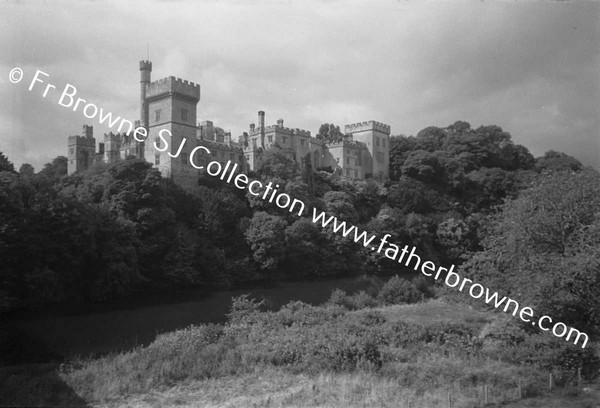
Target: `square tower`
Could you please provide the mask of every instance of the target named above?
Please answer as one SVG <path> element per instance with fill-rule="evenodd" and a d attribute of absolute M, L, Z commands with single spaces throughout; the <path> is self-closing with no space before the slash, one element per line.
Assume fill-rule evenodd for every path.
<path fill-rule="evenodd" d="M 374 121 L 368 121 L 345 126 L 345 133 L 351 136 L 353 141 L 361 142 L 366 145 L 368 152 L 362 159 L 365 176 L 371 176 L 377 179 L 384 180 L 389 178 L 389 146 L 390 126 L 385 124 Z"/>
<path fill-rule="evenodd" d="M 145 143 L 145 159 L 159 169 L 163 177 L 170 178 L 183 185 L 196 185 L 199 171 L 189 164 L 189 156 L 191 152 L 197 145 L 196 137 L 197 131 L 196 121 L 197 117 L 197 104 L 200 99 L 200 86 L 191 82 L 170 76 L 151 83 L 146 87 L 146 104 L 148 112 L 148 137 Z M 164 143 L 159 137 L 160 133 L 168 144 L 168 149 L 162 152 L 155 148 L 155 142 L 160 150 L 165 148 Z M 177 156 L 181 144 L 185 138 L 185 143 Z"/>
<path fill-rule="evenodd" d="M 96 151 L 96 142 L 93 136 L 93 126 L 83 125 L 82 136 L 69 136 L 68 141 L 68 174 L 72 174 L 78 171 L 87 170 L 93 161 Z"/>

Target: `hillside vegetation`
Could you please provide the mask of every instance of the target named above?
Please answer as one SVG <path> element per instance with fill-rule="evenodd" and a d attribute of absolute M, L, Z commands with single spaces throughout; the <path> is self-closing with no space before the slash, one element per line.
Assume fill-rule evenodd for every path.
<path fill-rule="evenodd" d="M 586 379 L 591 379 L 597 367 L 593 362 L 593 351 L 574 352 L 574 347 L 545 333 L 522 334 L 511 319 L 504 315 L 477 311 L 467 306 L 435 300 L 409 305 L 378 306 L 379 300 L 370 297 L 373 307 L 362 308 L 368 295 L 349 297 L 338 293 L 324 306 L 312 306 L 295 301 L 274 312 L 261 312 L 259 304 L 244 296 L 234 299 L 228 322 L 223 325 L 203 325 L 161 335 L 150 346 L 97 359 L 81 359 L 62 365 L 56 374 L 67 388 L 48 386 L 49 377 L 37 377 L 28 372 L 5 377 L 0 392 L 4 402 L 28 405 L 51 401 L 69 401 L 69 392 L 86 402 L 106 406 L 131 406 L 308 407 L 358 407 L 367 406 L 396 407 L 411 401 L 415 407 L 443 406 L 450 391 L 457 407 L 474 407 L 482 398 L 482 385 L 489 386 L 491 402 L 516 400 L 518 379 L 522 380 L 525 399 L 547 395 L 548 373 L 553 372 L 561 393 L 584 402 L 590 395 L 576 389 L 576 368 L 583 366 Z M 49 390 L 42 399 L 35 388 Z"/>
<path fill-rule="evenodd" d="M 382 184 L 374 180 L 350 181 L 326 171 L 300 167 L 282 150 L 267 151 L 263 166 L 249 176 L 281 185 L 279 189 L 313 207 L 379 236 L 390 233 L 394 242 L 414 245 L 422 258 L 447 266 L 453 263 L 461 274 L 533 308 L 537 316 L 546 315 L 589 334 L 591 342 L 583 349 L 508 315 L 487 312 L 482 302 L 404 267 L 331 231 L 209 177 L 200 178 L 198 188 L 187 191 L 165 179 L 148 163 L 133 158 L 66 177 L 66 159 L 58 158 L 37 173 L 25 165 L 17 172 L 7 158 L 0 154 L 0 317 L 57 303 L 101 302 L 140 291 L 193 286 L 212 290 L 255 282 L 357 275 L 395 276 L 375 293 L 334 291 L 327 305 L 313 306 L 294 301 L 276 311 L 261 310 L 261 305 L 246 297 L 234 299 L 227 324 L 195 326 L 159 336 L 149 346 L 98 358 L 65 362 L 59 369 L 53 366 L 2 369 L 0 402 L 16 404 L 83 404 L 89 402 L 112 405 L 269 406 L 399 407 L 415 401 L 414 407 L 440 406 L 452 393 L 456 407 L 476 407 L 486 384 L 495 402 L 514 400 L 519 379 L 523 380 L 525 396 L 544 398 L 550 372 L 564 394 L 551 396 L 555 401 L 567 396 L 582 406 L 593 407 L 594 390 L 586 394 L 573 388 L 578 367 L 587 382 L 598 376 L 600 321 L 600 173 L 563 154 L 551 151 L 536 159 L 497 125 L 472 129 L 468 123 L 457 122 L 445 128 L 429 127 L 414 136 L 391 137 L 390 180 Z"/>

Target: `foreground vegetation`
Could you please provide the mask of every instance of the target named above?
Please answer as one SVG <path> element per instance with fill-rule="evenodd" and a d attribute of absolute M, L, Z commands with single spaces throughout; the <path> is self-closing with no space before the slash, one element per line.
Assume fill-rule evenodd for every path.
<path fill-rule="evenodd" d="M 547 394 L 548 373 L 553 372 L 557 384 L 575 396 L 576 369 L 581 366 L 586 380 L 593 379 L 598 369 L 597 355 L 593 349 L 582 350 L 544 333 L 526 333 L 516 325 L 517 320 L 502 314 L 477 311 L 468 306 L 435 300 L 409 305 L 385 305 L 392 301 L 389 288 L 399 285 L 398 279 L 387 284 L 380 293 L 387 293 L 387 298 L 363 293 L 349 295 L 335 291 L 327 305 L 313 306 L 294 301 L 276 311 L 260 311 L 261 305 L 245 296 L 234 299 L 228 321 L 223 325 L 201 325 L 158 336 L 150 346 L 97 359 L 78 359 L 65 364 L 42 379 L 31 380 L 31 370 L 11 374 L 0 390 L 5 402 L 21 404 L 68 400 L 70 395 L 89 403 L 112 406 L 126 405 L 255 406 L 311 407 L 316 406 L 354 407 L 369 406 L 396 407 L 411 401 L 418 407 L 441 406 L 451 391 L 456 407 L 476 406 L 482 397 L 481 387 L 488 384 L 491 402 L 511 401 L 516 398 L 518 379 L 523 380 L 525 397 L 530 398 Z M 66 386 L 62 388 L 47 385 L 49 378 Z M 46 390 L 43 398 L 34 388 Z M 20 392 L 9 396 L 12 389 Z"/>

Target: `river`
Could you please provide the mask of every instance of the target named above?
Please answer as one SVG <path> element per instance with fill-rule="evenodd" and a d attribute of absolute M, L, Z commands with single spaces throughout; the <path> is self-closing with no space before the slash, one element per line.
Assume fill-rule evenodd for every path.
<path fill-rule="evenodd" d="M 173 301 L 173 294 L 154 300 L 149 304 L 148 299 L 130 305 L 117 307 L 107 305 L 106 310 L 92 312 L 72 310 L 65 312 L 42 315 L 16 321 L 15 326 L 26 340 L 18 342 L 24 345 L 17 352 L 22 353 L 29 362 L 36 362 L 44 356 L 51 356 L 55 359 L 94 355 L 130 349 L 137 346 L 146 345 L 153 341 L 157 334 L 203 323 L 216 323 L 225 321 L 226 315 L 229 311 L 232 297 L 248 293 L 254 298 L 264 300 L 268 308 L 275 309 L 293 300 L 299 300 L 314 305 L 324 303 L 336 287 L 350 292 L 371 287 L 377 285 L 376 279 L 360 277 L 313 282 L 286 282 L 277 284 L 272 287 L 221 291 L 209 295 L 199 290 L 184 291 L 176 294 L 177 300 Z M 27 344 L 36 350 L 25 350 Z"/>

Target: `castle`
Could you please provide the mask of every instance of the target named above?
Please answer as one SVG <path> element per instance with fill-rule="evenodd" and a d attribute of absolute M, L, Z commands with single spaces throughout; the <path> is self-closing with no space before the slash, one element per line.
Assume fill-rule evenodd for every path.
<path fill-rule="evenodd" d="M 248 130 L 238 137 L 237 141 L 232 140 L 231 134 L 207 120 L 197 123 L 197 105 L 200 100 L 200 85 L 172 76 L 151 82 L 152 62 L 140 60 L 140 118 L 134 125 L 144 127 L 148 135 L 144 143 L 136 141 L 130 133 L 105 134 L 97 149 L 92 126 L 84 125 L 82 134 L 68 137 L 68 174 L 87 169 L 93 162 L 113 163 L 131 156 L 143 158 L 157 168 L 164 177 L 171 178 L 180 185 L 195 186 L 201 171 L 190 165 L 189 156 L 195 147 L 202 146 L 209 150 L 209 154 L 200 149 L 194 156 L 196 164 L 205 166 L 212 161 L 237 163 L 241 172 L 256 170 L 260 167 L 264 152 L 277 145 L 290 155 L 302 168 L 309 162 L 313 169 L 327 168 L 344 177 L 361 180 L 370 177 L 382 180 L 389 178 L 389 146 L 390 126 L 374 121 L 346 125 L 344 129 L 345 136 L 338 142 L 327 142 L 311 137 L 311 132 L 302 129 L 285 127 L 283 119 L 279 119 L 275 125 L 265 126 L 265 112 L 258 111 L 258 124 L 251 123 Z M 168 142 L 168 147 L 161 148 L 160 131 Z M 184 145 L 178 155 L 179 145 Z"/>

